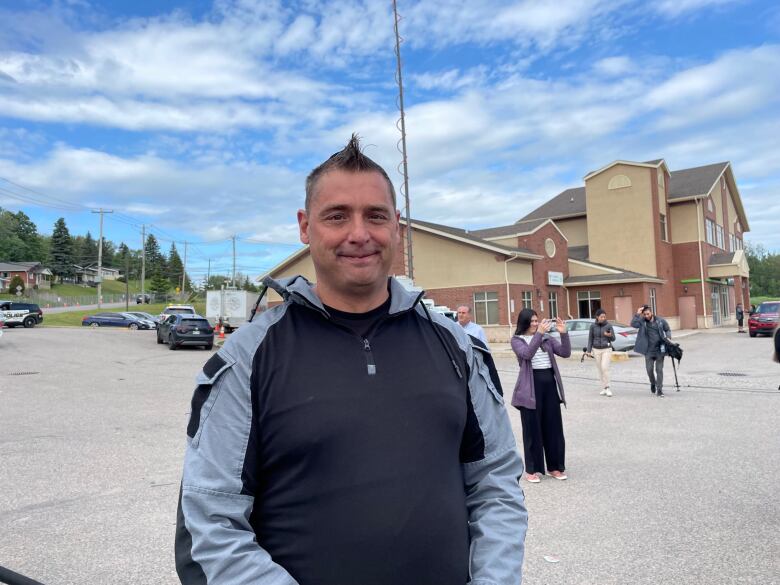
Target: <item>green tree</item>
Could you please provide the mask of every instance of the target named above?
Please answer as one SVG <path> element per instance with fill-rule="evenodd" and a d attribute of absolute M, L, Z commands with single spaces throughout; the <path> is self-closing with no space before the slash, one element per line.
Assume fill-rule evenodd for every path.
<path fill-rule="evenodd" d="M 64 218 L 59 218 L 55 223 L 51 238 L 50 249 L 50 266 L 53 273 L 62 282 L 64 277 L 65 278 L 75 275 L 73 242 L 66 224 Z"/>
<path fill-rule="evenodd" d="M 167 272 L 169 280 L 174 287 L 179 287 L 181 284 L 181 279 L 184 269 L 182 260 L 176 248 L 175 243 L 172 243 L 168 256 L 167 263 Z"/>
<path fill-rule="evenodd" d="M 18 221 L 15 214 L 0 208 L 0 260 L 7 261 L 24 261 L 26 254 L 26 243 L 18 236 L 17 225 Z"/>
<path fill-rule="evenodd" d="M 150 286 L 150 290 L 157 295 L 163 296 L 167 295 L 170 289 L 170 283 L 161 270 L 158 268 L 154 271 Z"/>
<path fill-rule="evenodd" d="M 24 293 L 26 287 L 25 286 L 24 279 L 18 275 L 14 275 L 11 279 L 9 283 L 9 293 L 14 294 L 14 295 L 18 292 Z M 21 287 L 21 290 L 17 290 L 17 287 Z"/>
<path fill-rule="evenodd" d="M 146 240 L 145 246 L 146 262 L 146 270 L 147 274 L 154 274 L 157 269 L 164 275 L 167 269 L 165 257 L 161 253 L 159 244 L 156 238 L 153 234 L 149 234 Z"/>

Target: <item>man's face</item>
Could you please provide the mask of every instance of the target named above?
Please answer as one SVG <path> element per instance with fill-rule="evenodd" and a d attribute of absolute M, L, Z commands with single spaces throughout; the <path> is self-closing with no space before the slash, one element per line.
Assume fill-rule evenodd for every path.
<path fill-rule="evenodd" d="M 458 322 L 461 326 L 465 326 L 471 321 L 471 317 L 469 307 L 462 306 L 457 308 L 457 316 Z"/>
<path fill-rule="evenodd" d="M 652 311 L 649 309 L 645 309 L 642 314 L 645 319 L 645 320 L 649 321 L 652 319 L 653 315 Z"/>
<path fill-rule="evenodd" d="M 298 210 L 298 221 L 301 241 L 309 246 L 317 277 L 317 284 L 339 293 L 353 297 L 385 285 L 392 262 L 400 242 L 399 213 L 395 210 L 387 182 L 378 172 L 348 172 L 334 169 L 322 176 L 318 182 L 308 211 Z"/>

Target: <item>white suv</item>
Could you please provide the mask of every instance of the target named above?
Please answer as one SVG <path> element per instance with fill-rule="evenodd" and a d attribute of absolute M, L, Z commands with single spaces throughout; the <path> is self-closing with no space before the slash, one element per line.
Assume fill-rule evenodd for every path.
<path fill-rule="evenodd" d="M 166 307 L 158 317 L 158 322 L 161 323 L 170 315 L 174 314 L 197 315 L 194 307 L 190 305 L 170 305 Z"/>

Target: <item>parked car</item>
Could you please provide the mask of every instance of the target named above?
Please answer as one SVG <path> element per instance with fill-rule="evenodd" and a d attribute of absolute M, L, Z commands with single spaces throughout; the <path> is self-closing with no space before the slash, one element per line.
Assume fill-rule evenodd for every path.
<path fill-rule="evenodd" d="M 137 311 L 131 311 L 126 313 L 127 314 L 132 315 L 140 319 L 148 321 L 152 324 L 155 329 L 157 328 L 158 324 L 158 317 L 154 316 L 147 312 Z"/>
<path fill-rule="evenodd" d="M 780 316 L 780 301 L 768 301 L 760 304 L 755 312 L 749 316 L 748 327 L 750 337 L 755 337 L 759 334 L 764 334 L 771 335 L 778 324 Z"/>
<path fill-rule="evenodd" d="M 3 333 L 4 322 L 3 319 L 3 315 L 4 314 L 0 313 L 0 337 L 2 337 Z"/>
<path fill-rule="evenodd" d="M 209 350 L 213 348 L 214 330 L 206 318 L 195 314 L 184 314 L 179 313 L 169 315 L 159 326 L 157 332 L 157 344 L 167 343 L 171 351 L 187 345 L 203 346 Z"/>
<path fill-rule="evenodd" d="M 169 315 L 177 314 L 181 314 L 193 316 L 197 314 L 194 307 L 190 305 L 169 305 L 162 311 L 158 317 L 158 323 L 161 323 L 165 321 Z"/>
<path fill-rule="evenodd" d="M 43 322 L 43 313 L 38 304 L 12 301 L 0 301 L 0 312 L 2 312 L 6 327 L 15 327 L 20 325 L 26 328 L 30 328 Z"/>
<path fill-rule="evenodd" d="M 565 321 L 572 348 L 576 350 L 587 347 L 590 326 L 594 323 L 594 319 L 574 319 Z M 615 339 L 612 344 L 615 351 L 630 351 L 635 347 L 638 330 L 629 326 L 609 320 L 608 322 L 613 326 L 615 334 Z M 554 337 L 559 337 L 557 331 L 553 330 L 548 334 Z"/>
<path fill-rule="evenodd" d="M 138 293 L 135 297 L 136 304 L 148 304 L 151 302 L 151 298 L 150 294 L 144 293 L 145 294 Z"/>
<path fill-rule="evenodd" d="M 146 321 L 125 313 L 111 312 L 106 312 L 83 317 L 82 322 L 82 326 L 99 327 L 121 327 L 135 330 L 152 329 L 153 327 Z"/>

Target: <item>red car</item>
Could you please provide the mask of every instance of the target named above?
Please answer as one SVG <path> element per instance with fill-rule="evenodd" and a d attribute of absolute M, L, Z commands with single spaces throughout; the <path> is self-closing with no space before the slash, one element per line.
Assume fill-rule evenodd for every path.
<path fill-rule="evenodd" d="M 749 316 L 748 327 L 750 337 L 755 337 L 759 334 L 766 334 L 771 335 L 778 325 L 778 321 L 780 317 L 780 301 L 769 301 L 760 304 L 755 313 Z"/>

